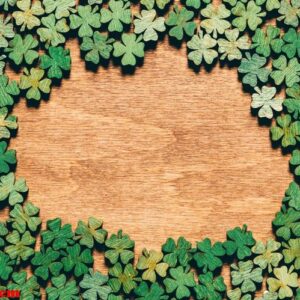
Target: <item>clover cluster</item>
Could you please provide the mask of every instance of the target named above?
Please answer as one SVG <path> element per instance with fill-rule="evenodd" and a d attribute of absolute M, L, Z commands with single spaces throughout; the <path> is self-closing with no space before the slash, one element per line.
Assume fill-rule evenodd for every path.
<path fill-rule="evenodd" d="M 300 65 L 300 35 L 299 31 L 300 13 L 300 0 L 224 0 L 217 4 L 207 0 L 185 0 L 181 3 L 168 0 L 143 0 L 139 3 L 122 0 L 89 0 L 78 3 L 73 0 L 0 0 L 0 200 L 1 208 L 9 207 L 7 220 L 0 222 L 0 289 L 21 290 L 21 300 L 41 299 L 44 293 L 48 299 L 99 299 L 108 300 L 135 299 L 155 300 L 160 299 L 203 299 L 216 300 L 226 298 L 233 300 L 267 299 L 300 299 L 299 279 L 300 261 L 300 188 L 296 180 L 300 174 Z M 90 217 L 87 222 L 79 221 L 75 230 L 68 224 L 63 224 L 59 218 L 47 221 L 46 228 L 42 230 L 39 209 L 31 203 L 25 201 L 28 189 L 24 179 L 15 177 L 16 151 L 8 148 L 10 138 L 14 136 L 18 128 L 17 117 L 12 115 L 14 104 L 22 97 L 31 103 L 38 103 L 50 94 L 52 86 L 60 82 L 71 70 L 70 50 L 66 48 L 66 40 L 71 37 L 78 38 L 83 56 L 87 64 L 96 67 L 110 60 L 124 68 L 136 68 L 148 49 L 152 49 L 167 34 L 170 43 L 187 47 L 187 58 L 193 67 L 214 65 L 219 58 L 220 64 L 232 64 L 236 66 L 245 91 L 250 93 L 252 98 L 251 108 L 261 121 L 271 126 L 271 138 L 276 147 L 282 146 L 287 153 L 292 153 L 290 162 L 295 178 L 286 191 L 282 204 L 272 223 L 275 237 L 265 242 L 256 241 L 245 225 L 228 231 L 224 241 L 212 243 L 208 237 L 193 245 L 182 236 L 177 241 L 169 237 L 159 251 L 144 249 L 135 262 L 134 243 L 129 236 L 120 231 L 110 235 L 103 227 L 103 221 Z M 97 251 L 103 253 L 108 269 L 107 275 L 93 269 L 93 255 Z M 21 73 L 19 81 L 10 81 L 5 72 L 6 64 Z M 227 288 L 221 273 L 224 265 L 230 265 L 231 282 Z M 41 244 L 36 248 L 37 236 L 41 237 Z M 263 286 L 264 292 L 258 296 Z"/>

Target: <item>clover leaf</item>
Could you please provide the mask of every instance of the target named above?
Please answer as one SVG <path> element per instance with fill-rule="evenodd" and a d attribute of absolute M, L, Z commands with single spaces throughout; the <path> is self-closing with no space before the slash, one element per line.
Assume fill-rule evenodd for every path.
<path fill-rule="evenodd" d="M 276 121 L 277 125 L 271 127 L 270 131 L 271 133 L 271 137 L 272 141 L 277 141 L 281 140 L 281 144 L 283 147 L 294 146 L 300 139 L 300 121 L 292 122 L 291 116 L 287 114 L 287 115 L 280 116 L 276 118 Z"/>
<path fill-rule="evenodd" d="M 151 284 L 149 288 L 148 284 L 144 281 L 142 281 L 140 285 L 134 290 L 135 295 L 138 296 L 134 299 L 139 300 L 152 300 L 154 299 L 159 300 L 163 300 L 168 299 L 166 295 L 164 293 L 164 289 L 156 282 Z"/>
<path fill-rule="evenodd" d="M 300 33 L 298 32 L 293 28 L 289 28 L 289 29 L 283 36 L 283 40 L 285 43 L 282 48 L 282 52 L 284 52 L 287 56 L 290 59 L 296 56 L 297 55 L 299 59 L 300 57 Z"/>
<path fill-rule="evenodd" d="M 227 293 L 227 295 L 228 299 L 233 300 L 252 300 L 252 298 L 250 294 L 248 294 L 242 295 L 242 292 L 240 288 L 235 288 L 237 289 L 229 290 Z"/>
<path fill-rule="evenodd" d="M 79 5 L 77 9 L 77 14 L 72 14 L 70 17 L 70 28 L 74 30 L 79 28 L 78 33 L 79 37 L 89 37 L 93 36 L 93 29 L 99 29 L 101 26 L 100 19 L 100 15 L 98 11 L 98 7 L 96 7 L 92 8 L 91 6 L 87 5 L 83 6 Z"/>
<path fill-rule="evenodd" d="M 3 75 L 4 73 L 5 68 L 6 64 L 6 57 L 7 59 L 6 55 L 2 54 L 1 56 L 0 54 L 0 75 Z"/>
<path fill-rule="evenodd" d="M 0 222 L 0 247 L 1 249 L 4 245 L 5 247 L 5 241 L 4 239 L 7 235 L 9 231 L 8 231 L 6 223 L 2 222 Z"/>
<path fill-rule="evenodd" d="M 300 238 L 296 238 L 298 239 L 290 239 L 287 243 L 283 243 L 283 247 L 285 248 L 283 251 L 284 258 L 284 262 L 287 264 L 289 264 L 293 263 L 295 270 L 299 270 L 300 268 Z"/>
<path fill-rule="evenodd" d="M 191 40 L 187 42 L 187 46 L 190 51 L 188 55 L 188 59 L 192 61 L 195 65 L 199 66 L 203 61 L 207 63 L 208 64 L 212 64 L 214 60 L 218 57 L 218 54 L 216 50 L 212 49 L 213 48 L 217 45 L 217 41 L 210 36 L 209 34 L 205 34 L 201 29 L 198 34 L 193 36 Z"/>
<path fill-rule="evenodd" d="M 14 173 L 10 173 L 6 175 L 1 177 L 0 178 L 0 202 L 6 200 L 7 198 L 9 203 L 12 207 L 13 206 L 18 203 L 22 203 L 24 200 L 24 198 L 23 194 L 27 192 L 28 188 L 26 184 L 25 179 L 21 178 L 15 181 L 15 177 Z"/>
<path fill-rule="evenodd" d="M 294 84 L 291 88 L 287 88 L 286 91 L 287 96 L 291 98 L 287 98 L 283 103 L 286 108 L 287 108 L 288 112 L 292 115 L 294 119 L 298 119 L 300 115 L 300 88 L 299 84 Z"/>
<path fill-rule="evenodd" d="M 281 3 L 278 13 L 282 15 L 276 19 L 278 19 L 280 21 L 284 20 L 284 24 L 293 26 L 294 27 L 298 27 L 299 23 L 300 13 L 300 5 L 299 0 L 282 0 Z"/>
<path fill-rule="evenodd" d="M 171 11 L 167 18 L 165 24 L 172 28 L 169 31 L 169 37 L 173 37 L 179 41 L 183 40 L 184 33 L 189 36 L 191 37 L 194 33 L 196 26 L 195 22 L 193 21 L 194 13 L 194 12 L 188 10 L 184 7 L 180 9 L 179 9 L 178 5 L 175 5 L 173 11 Z"/>
<path fill-rule="evenodd" d="M 293 151 L 292 154 L 290 161 L 290 164 L 295 167 L 293 171 L 296 176 L 299 176 L 300 174 L 300 151 L 297 149 Z"/>
<path fill-rule="evenodd" d="M 8 109 L 5 107 L 1 108 L 0 109 L 0 140 L 3 139 L 9 139 L 11 136 L 11 132 L 12 130 L 16 130 L 18 128 L 17 119 L 15 116 L 11 115 L 8 116 Z"/>
<path fill-rule="evenodd" d="M 299 185 L 295 182 L 291 182 L 288 188 L 285 193 L 285 197 L 283 199 L 283 203 L 286 203 L 288 206 L 300 211 L 300 189 Z"/>
<path fill-rule="evenodd" d="M 101 23 L 109 23 L 108 26 L 108 31 L 111 32 L 122 32 L 123 30 L 123 24 L 127 25 L 131 23 L 131 18 L 130 3 L 129 1 L 125 3 L 121 0 L 117 1 L 113 0 L 108 1 L 108 8 L 102 8 L 101 11 Z"/>
<path fill-rule="evenodd" d="M 164 23 L 165 21 L 164 17 L 157 17 L 156 11 L 154 9 L 150 10 L 143 10 L 142 9 L 141 14 L 136 15 L 136 19 L 134 21 L 134 31 L 137 35 L 142 33 L 143 39 L 145 42 L 150 41 L 156 41 L 158 40 L 158 36 L 157 32 L 163 32 L 167 29 L 166 28 Z"/>
<path fill-rule="evenodd" d="M 55 18 L 58 19 L 65 18 L 69 17 L 71 11 L 72 13 L 73 9 L 73 6 L 74 8 L 76 4 L 75 0 L 43 0 L 44 8 L 45 6 L 45 12 L 48 14 L 52 14 L 50 13 L 55 12 Z"/>
<path fill-rule="evenodd" d="M 9 9 L 15 6 L 17 2 L 17 0 L 0 0 L 0 6 L 3 6 L 4 11 L 9 11 Z"/>
<path fill-rule="evenodd" d="M 79 286 L 83 289 L 85 290 L 82 294 L 83 299 L 96 299 L 107 300 L 109 295 L 112 291 L 111 287 L 107 284 L 109 278 L 99 272 L 94 272 L 93 269 L 89 269 L 89 273 L 84 275 L 83 279 L 80 281 Z"/>
<path fill-rule="evenodd" d="M 255 298 L 255 300 L 277 300 L 278 298 L 278 294 L 275 292 L 273 292 L 265 291 L 262 296 L 262 297 Z"/>
<path fill-rule="evenodd" d="M 144 57 L 144 44 L 142 41 L 142 36 L 137 36 L 133 33 L 129 34 L 123 33 L 121 38 L 122 42 L 117 41 L 113 44 L 114 50 L 113 55 L 116 57 L 122 57 L 121 62 L 122 66 L 135 66 L 137 62 L 136 57 L 140 58 Z"/>
<path fill-rule="evenodd" d="M 277 11 L 280 7 L 280 1 L 278 0 L 256 0 L 256 4 L 261 5 L 265 4 L 267 11 L 272 11 L 276 9 Z"/>
<path fill-rule="evenodd" d="M 11 166 L 14 166 L 16 163 L 16 151 L 11 149 L 9 150 L 7 150 L 7 144 L 5 141 L 1 141 L 3 142 L 0 142 L 0 173 L 7 174 L 10 170 Z"/>
<path fill-rule="evenodd" d="M 14 100 L 13 97 L 19 95 L 20 91 L 16 81 L 11 81 L 9 82 L 8 76 L 4 75 L 0 75 L 0 95 L 1 93 L 0 102 L 0 108 L 6 106 L 10 106 L 14 104 Z"/>
<path fill-rule="evenodd" d="M 63 71 L 69 71 L 71 67 L 71 62 L 70 51 L 71 50 L 67 49 L 66 50 L 61 47 L 52 47 L 50 46 L 48 50 L 48 54 L 45 54 L 41 56 L 40 64 L 40 68 L 44 70 L 48 70 L 47 73 L 47 77 L 53 79 L 51 78 L 61 79 L 63 76 Z"/>
<path fill-rule="evenodd" d="M 9 256 L 2 251 L 0 251 L 0 279 L 4 281 L 8 280 L 10 276 L 13 271 L 14 262 L 11 260 Z"/>
<path fill-rule="evenodd" d="M 185 3 L 187 7 L 190 7 L 194 9 L 199 10 L 200 7 L 204 5 L 206 5 L 211 3 L 211 0 L 186 0 Z"/>
<path fill-rule="evenodd" d="M 171 0 L 141 0 L 141 2 L 140 3 L 148 9 L 146 10 L 150 10 L 153 9 L 155 5 L 161 10 L 165 9 L 165 6 L 166 8 L 167 4 L 169 4 Z"/>
<path fill-rule="evenodd" d="M 278 112 L 282 111 L 283 107 L 282 106 L 283 100 L 278 99 L 276 100 L 275 101 L 274 97 L 276 93 L 276 88 L 274 87 L 263 86 L 262 89 L 255 87 L 255 89 L 256 93 L 252 94 L 252 100 L 251 107 L 255 109 L 259 108 L 258 115 L 261 118 L 265 118 L 272 119 L 273 117 L 273 110 Z"/>
<path fill-rule="evenodd" d="M 8 46 L 8 40 L 14 37 L 15 34 L 13 29 L 13 25 L 10 21 L 10 17 L 5 18 L 5 20 L 3 16 L 0 16 L 0 48 L 7 48 Z"/>

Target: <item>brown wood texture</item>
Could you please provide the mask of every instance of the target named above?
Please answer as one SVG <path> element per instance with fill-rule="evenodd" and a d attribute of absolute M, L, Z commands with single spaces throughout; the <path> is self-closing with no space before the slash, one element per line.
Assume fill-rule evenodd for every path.
<path fill-rule="evenodd" d="M 159 44 L 157 48 L 146 53 L 144 65 L 136 70 L 134 75 L 123 75 L 119 67 L 110 65 L 107 69 L 100 67 L 97 72 L 86 71 L 84 62 L 80 57 L 77 41 L 68 42 L 72 55 L 72 71 L 69 79 L 63 81 L 61 88 L 54 88 L 49 101 L 41 103 L 39 109 L 27 107 L 23 98 L 13 111 L 19 118 L 19 131 L 17 137 L 11 141 L 11 147 L 17 150 L 18 162 L 17 175 L 25 177 L 30 188 L 29 199 L 40 208 L 43 221 L 57 217 L 76 226 L 77 221 L 92 216 L 103 219 L 105 227 L 111 234 L 121 228 L 135 240 L 138 253 L 144 247 L 158 249 L 170 235 L 175 238 L 182 235 L 193 242 L 209 236 L 214 240 L 223 240 L 228 229 L 247 223 L 257 239 L 265 239 L 271 235 L 271 221 L 278 210 L 285 190 L 292 179 L 288 164 L 289 156 L 284 156 L 279 149 L 272 149 L 267 126 L 258 126 L 257 118 L 250 114 L 250 95 L 243 92 L 237 73 L 237 69 L 217 66 L 209 73 L 203 69 L 196 73 L 188 67 L 185 46 L 178 50 L 168 44 L 167 40 Z"/>

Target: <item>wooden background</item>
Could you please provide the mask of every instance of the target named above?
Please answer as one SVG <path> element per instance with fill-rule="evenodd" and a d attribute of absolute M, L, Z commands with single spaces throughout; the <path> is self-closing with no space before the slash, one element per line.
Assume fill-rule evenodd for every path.
<path fill-rule="evenodd" d="M 288 166 L 289 156 L 283 156 L 280 149 L 271 149 L 268 127 L 258 125 L 257 118 L 250 114 L 250 95 L 243 92 L 235 69 L 217 66 L 209 73 L 202 68 L 198 74 L 188 67 L 185 47 L 174 49 L 166 40 L 158 45 L 157 49 L 146 53 L 143 67 L 137 68 L 134 75 L 122 75 L 120 67 L 110 65 L 107 70 L 102 67 L 96 72 L 86 71 L 85 63 L 81 60 L 77 41 L 67 42 L 72 51 L 72 71 L 69 79 L 63 81 L 61 88 L 54 88 L 50 100 L 41 104 L 39 109 L 27 107 L 23 99 L 13 111 L 19 118 L 19 130 L 17 138 L 12 140 L 11 147 L 17 150 L 18 158 L 17 176 L 25 176 L 30 188 L 29 200 L 39 207 L 44 221 L 58 216 L 75 226 L 79 219 L 87 220 L 90 215 L 104 220 L 105 227 L 111 234 L 121 228 L 135 240 L 138 253 L 143 247 L 159 249 L 169 235 L 176 238 L 182 235 L 193 242 L 210 236 L 213 240 L 223 240 L 228 229 L 247 223 L 258 239 L 265 239 L 271 235 L 271 221 L 278 210 L 285 190 L 292 179 Z M 96 267 L 103 261 L 98 257 Z"/>

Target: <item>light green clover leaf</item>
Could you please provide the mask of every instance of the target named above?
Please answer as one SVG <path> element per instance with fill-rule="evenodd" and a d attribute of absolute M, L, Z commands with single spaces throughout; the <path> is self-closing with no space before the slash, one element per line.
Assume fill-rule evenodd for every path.
<path fill-rule="evenodd" d="M 300 4 L 299 0 L 282 0 L 281 3 L 280 7 L 278 11 L 281 16 L 277 18 L 280 21 L 284 20 L 284 24 L 293 26 L 294 27 L 298 27 L 299 23 L 300 13 Z"/>
<path fill-rule="evenodd" d="M 170 3 L 170 0 L 141 0 L 141 2 L 140 3 L 148 9 L 146 10 L 150 10 L 153 9 L 155 5 L 156 5 L 158 9 L 162 10 L 166 8 L 165 7 Z"/>
<path fill-rule="evenodd" d="M 8 116 L 8 111 L 7 107 L 2 107 L 4 108 L 0 108 L 0 139 L 9 139 L 11 136 L 11 132 L 12 130 L 16 130 L 18 128 L 17 119 L 15 116 L 11 115 Z"/>
<path fill-rule="evenodd" d="M 283 247 L 285 248 L 283 251 L 284 258 L 284 262 L 287 264 L 289 264 L 293 263 L 295 270 L 299 270 L 300 268 L 300 238 L 296 238 L 298 239 L 290 239 L 287 243 L 283 243 Z"/>
<path fill-rule="evenodd" d="M 299 211 L 300 211 L 300 189 L 299 185 L 295 182 L 291 182 L 288 188 L 285 193 L 285 196 L 282 201 L 283 201 L 283 203 L 289 207 L 293 208 Z"/>
<path fill-rule="evenodd" d="M 283 103 L 283 104 L 287 109 L 289 113 L 296 120 L 299 118 L 300 114 L 300 85 L 298 84 L 294 84 L 291 88 L 287 88 L 286 91 L 287 98 Z"/>
<path fill-rule="evenodd" d="M 0 7 L 3 6 L 4 11 L 9 11 L 9 9 L 15 6 L 17 2 L 17 0 L 0 0 Z"/>
<path fill-rule="evenodd" d="M 2 54 L 4 55 L 0 55 L 0 75 L 3 75 L 4 73 L 5 68 L 6 64 L 6 55 Z"/>
<path fill-rule="evenodd" d="M 211 0 L 186 0 L 185 3 L 187 7 L 190 7 L 194 9 L 199 10 L 200 7 L 211 3 Z"/>
<path fill-rule="evenodd" d="M 261 6 L 261 5 L 265 4 L 267 11 L 272 11 L 276 9 L 277 11 L 280 7 L 280 1 L 278 0 L 256 0 L 256 4 Z"/>
<path fill-rule="evenodd" d="M 240 288 L 236 288 L 232 290 L 229 290 L 227 293 L 227 297 L 231 300 L 252 300 L 252 296 L 249 294 L 245 294 L 244 296 Z"/>
<path fill-rule="evenodd" d="M 8 40 L 14 37 L 15 34 L 13 29 L 13 25 L 10 21 L 11 19 L 10 17 L 6 17 L 4 20 L 4 16 L 1 15 L 0 18 L 0 48 L 7 48 L 8 46 Z"/>
<path fill-rule="evenodd" d="M 47 14 L 52 14 L 50 13 L 55 12 L 55 18 L 58 19 L 65 18 L 69 17 L 71 11 L 72 13 L 73 9 L 73 6 L 74 8 L 76 4 L 75 0 L 43 0 L 43 4 L 45 8 L 45 10 Z"/>

